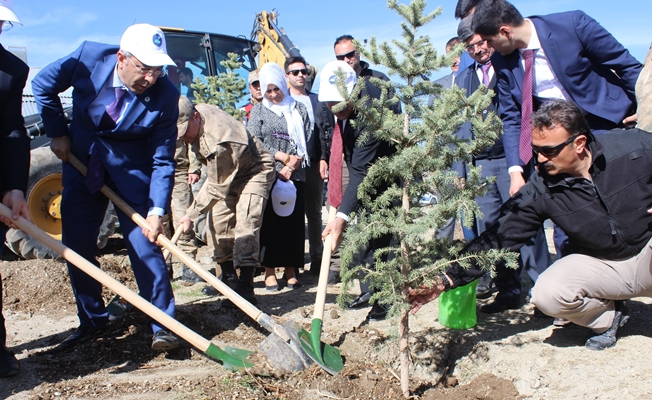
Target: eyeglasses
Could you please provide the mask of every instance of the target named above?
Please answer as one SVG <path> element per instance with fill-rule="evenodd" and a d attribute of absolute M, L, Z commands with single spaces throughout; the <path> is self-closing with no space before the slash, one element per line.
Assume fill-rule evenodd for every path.
<path fill-rule="evenodd" d="M 260 83 L 259 81 L 255 81 L 250 83 L 251 86 L 256 89 L 260 89 Z"/>
<path fill-rule="evenodd" d="M 7 31 L 9 30 L 14 26 L 12 22 L 8 21 L 0 21 L 1 25 L 2 31 Z"/>
<path fill-rule="evenodd" d="M 583 135 L 576 135 L 571 137 L 562 143 L 558 145 L 554 146 L 546 146 L 538 147 L 540 146 L 531 145 L 533 152 L 534 156 L 536 157 L 540 154 L 547 158 L 555 157 L 568 145 L 573 142 L 576 138 Z"/>
<path fill-rule="evenodd" d="M 350 52 L 342 55 L 336 55 L 336 59 L 342 61 L 348 58 L 349 59 L 355 57 L 357 50 L 354 50 Z"/>
<path fill-rule="evenodd" d="M 470 53 L 474 52 L 476 47 L 480 47 L 484 45 L 487 42 L 486 39 L 482 39 L 476 42 L 477 43 L 470 44 L 465 47 L 466 51 Z"/>
<path fill-rule="evenodd" d="M 158 69 L 146 68 L 143 68 L 142 64 L 140 67 L 137 65 L 132 61 L 131 61 L 130 57 L 126 57 L 132 64 L 140 74 L 145 75 L 156 78 L 166 75 L 166 71 L 162 68 Z"/>
<path fill-rule="evenodd" d="M 308 69 L 304 68 L 303 69 L 299 69 L 288 71 L 287 74 L 292 74 L 293 76 L 297 76 L 301 73 L 303 76 L 307 76 L 308 74 Z"/>

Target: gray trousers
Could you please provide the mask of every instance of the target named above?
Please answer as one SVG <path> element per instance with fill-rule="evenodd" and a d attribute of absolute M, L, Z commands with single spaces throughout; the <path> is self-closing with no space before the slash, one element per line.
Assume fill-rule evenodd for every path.
<path fill-rule="evenodd" d="M 572 254 L 562 258 L 551 265 L 546 271 L 541 274 L 532 290 L 532 303 L 549 316 L 565 318 L 578 325 L 593 329 L 596 333 L 601 333 L 611 328 L 615 314 L 614 300 L 624 300 L 639 296 L 652 297 L 652 240 L 650 240 L 637 256 L 619 261 L 605 260 L 578 254 Z"/>

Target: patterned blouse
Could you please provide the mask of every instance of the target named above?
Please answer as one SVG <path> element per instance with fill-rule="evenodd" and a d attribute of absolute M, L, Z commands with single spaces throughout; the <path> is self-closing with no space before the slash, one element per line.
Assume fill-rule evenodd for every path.
<path fill-rule="evenodd" d="M 256 103 L 251 111 L 249 120 L 247 124 L 247 128 L 251 134 L 261 140 L 273 157 L 279 151 L 291 155 L 297 155 L 297 146 L 292 142 L 288 133 L 287 123 L 284 116 L 279 116 L 267 108 L 261 103 Z M 304 105 L 298 102 L 297 108 L 304 122 L 304 130 L 306 137 L 306 143 L 309 143 L 312 129 L 307 111 Z M 306 174 L 304 168 L 299 168 L 294 171 L 291 176 L 291 180 L 301 182 L 306 182 Z M 285 166 L 281 161 L 275 161 L 275 165 L 277 173 Z"/>

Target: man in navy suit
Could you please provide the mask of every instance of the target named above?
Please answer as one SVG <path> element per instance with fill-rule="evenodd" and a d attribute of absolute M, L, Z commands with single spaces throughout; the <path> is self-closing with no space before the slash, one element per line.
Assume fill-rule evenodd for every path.
<path fill-rule="evenodd" d="M 141 296 L 169 315 L 174 315 L 174 299 L 162 252 L 155 243 L 156 236 L 163 232 L 161 219 L 170 200 L 174 176 L 179 92 L 166 76 L 162 66 L 175 64 L 167 54 L 164 33 L 148 23 L 129 26 L 121 38 L 120 47 L 86 41 L 73 53 L 45 67 L 31 83 L 48 137 L 52 138 L 51 149 L 64 162 L 63 179 L 64 189 L 61 207 L 63 226 L 63 243 L 98 266 L 96 240 L 109 201 L 99 190 L 103 181 L 140 214 L 147 215 L 147 221 L 152 230 L 140 229 L 126 214 L 116 210 Z M 67 264 L 77 304 L 80 327 L 59 346 L 69 348 L 89 340 L 102 333 L 109 318 L 101 294 L 101 285 L 73 265 Z M 152 322 L 153 339 L 152 350 L 168 350 L 178 347 L 177 339 L 162 326 Z M 73 98 L 73 120 L 68 128 L 58 95 L 70 87 L 74 87 Z M 70 152 L 89 165 L 88 178 L 83 177 L 67 160 Z"/>
<path fill-rule="evenodd" d="M 532 170 L 531 155 L 525 161 L 519 154 L 519 142 L 521 133 L 522 99 L 524 68 L 523 54 L 530 50 L 534 52 L 532 99 L 534 112 L 542 103 L 557 99 L 570 101 L 580 107 L 594 134 L 605 132 L 625 123 L 634 122 L 636 108 L 635 87 L 642 65 L 607 31 L 593 19 L 581 11 L 576 11 L 524 18 L 512 4 L 504 0 L 483 0 L 476 7 L 473 17 L 473 29 L 496 50 L 492 60 L 498 81 L 500 115 L 504 125 L 504 143 L 510 179 L 510 194 L 514 194 L 524 185 Z M 564 238 L 556 231 L 556 245 L 563 256 L 572 250 L 564 248 Z M 525 132 L 523 137 L 529 142 L 529 132 Z"/>
<path fill-rule="evenodd" d="M 488 186 L 487 195 L 475 199 L 483 215 L 482 219 L 476 219 L 473 229 L 474 237 L 466 237 L 468 241 L 482 233 L 499 218 L 502 204 L 510 198 L 510 179 L 507 170 L 502 136 L 490 147 L 473 157 L 474 166 L 481 167 L 483 178 L 495 177 L 495 182 Z M 458 38 L 465 43 L 467 52 L 475 62 L 459 72 L 455 80 L 456 85 L 466 90 L 467 96 L 471 96 L 482 84 L 494 91 L 496 86 L 496 77 L 491 60 L 494 50 L 488 43 L 472 30 L 472 16 L 468 16 L 460 22 L 458 29 Z M 483 305 L 479 310 L 486 313 L 494 313 L 520 307 L 520 295 L 521 291 L 520 270 L 507 269 L 502 265 L 497 267 L 497 275 L 493 282 L 498 292 L 493 302 Z M 535 238 L 520 249 L 519 263 L 535 283 L 539 274 L 546 270 L 551 262 L 543 229 L 540 229 Z M 477 289 L 478 298 L 490 297 L 492 290 L 489 275 L 484 275 L 478 284 Z M 463 139 L 470 139 L 475 137 L 470 122 L 466 122 L 456 134 Z M 462 163 L 456 163 L 454 167 L 461 179 L 465 179 L 467 175 L 467 167 Z M 490 105 L 483 113 L 496 112 L 498 107 L 498 97 L 494 96 Z"/>
<path fill-rule="evenodd" d="M 30 141 L 25 129 L 23 118 L 21 114 L 22 92 L 26 82 L 29 70 L 24 62 L 0 45 L 0 201 L 6 206 L 12 210 L 12 217 L 22 216 L 29 219 L 29 214 L 25 198 L 28 182 L 30 155 Z M 6 335 L 5 322 L 2 312 L 2 285 L 0 281 L 0 378 L 11 376 L 19 373 L 19 365 L 13 353 L 6 346 Z M 13 2 L 9 0 L 0 0 L 0 33 L 11 28 L 14 23 L 21 23 L 13 10 Z M 0 246 L 5 242 L 6 225 L 17 228 L 10 218 L 2 216 L 0 220 Z M 0 256 L 3 251 L 0 247 Z"/>

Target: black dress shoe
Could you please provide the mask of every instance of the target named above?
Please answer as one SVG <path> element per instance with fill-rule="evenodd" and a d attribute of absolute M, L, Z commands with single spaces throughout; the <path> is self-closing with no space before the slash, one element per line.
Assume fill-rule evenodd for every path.
<path fill-rule="evenodd" d="M 490 314 L 502 312 L 511 309 L 516 309 L 520 308 L 520 303 L 519 299 L 509 298 L 502 298 L 497 296 L 494 301 L 481 307 L 480 306 L 480 311 L 484 313 Z"/>
<path fill-rule="evenodd" d="M 203 279 L 196 274 L 195 272 L 184 265 L 183 267 L 183 271 L 181 279 L 184 282 L 194 283 L 203 282 Z"/>
<path fill-rule="evenodd" d="M 495 286 L 490 275 L 485 273 L 479 280 L 476 289 L 476 299 L 485 299 L 490 297 L 495 291 Z"/>
<path fill-rule="evenodd" d="M 368 315 L 368 319 L 372 321 L 377 321 L 384 320 L 386 317 L 388 312 L 388 308 L 384 305 L 383 305 L 376 303 L 377 304 L 373 304 L 372 308 L 369 314 Z"/>
<path fill-rule="evenodd" d="M 12 376 L 18 374 L 19 370 L 19 364 L 13 353 L 6 349 L 0 349 L 0 378 Z"/>
<path fill-rule="evenodd" d="M 163 329 L 158 331 L 153 335 L 153 339 L 151 347 L 153 351 L 167 351 L 176 349 L 179 345 L 178 340 L 173 334 L 166 330 Z"/>
<path fill-rule="evenodd" d="M 82 325 L 75 330 L 76 331 L 58 345 L 56 349 L 69 349 L 74 347 L 80 344 L 87 342 L 96 337 L 102 334 L 106 330 L 103 328 L 98 328 L 87 326 Z"/>
<path fill-rule="evenodd" d="M 360 295 L 347 305 L 349 309 L 361 308 L 365 307 L 369 305 L 369 301 L 371 297 L 371 293 L 367 292 L 365 292 Z"/>
<path fill-rule="evenodd" d="M 206 285 L 206 286 L 202 288 L 202 292 L 204 295 L 211 296 L 216 296 L 220 294 L 220 293 L 217 289 L 210 285 Z"/>

